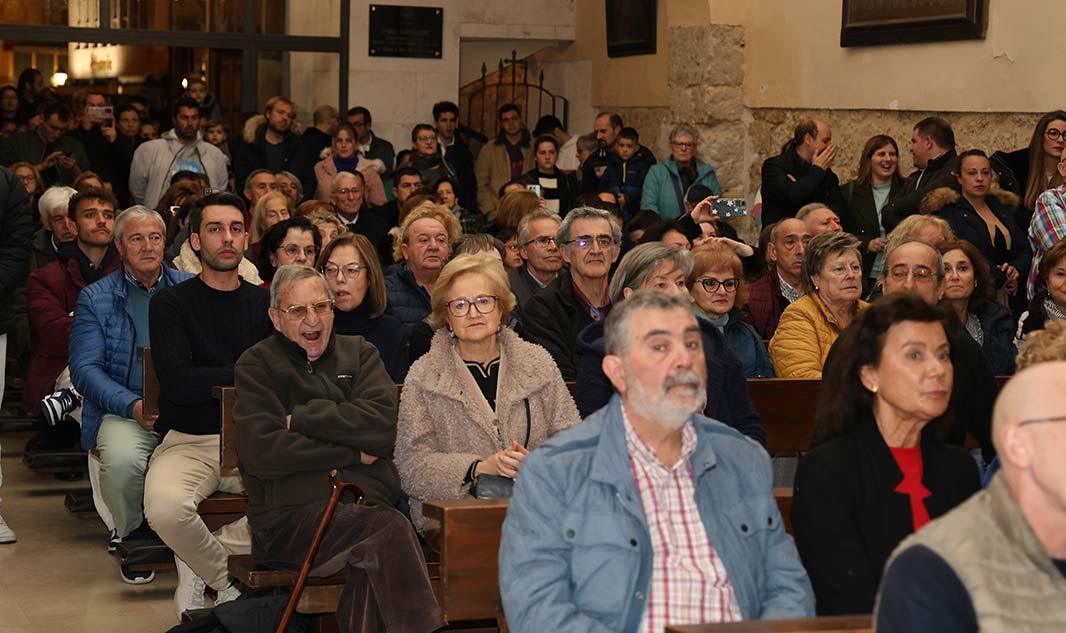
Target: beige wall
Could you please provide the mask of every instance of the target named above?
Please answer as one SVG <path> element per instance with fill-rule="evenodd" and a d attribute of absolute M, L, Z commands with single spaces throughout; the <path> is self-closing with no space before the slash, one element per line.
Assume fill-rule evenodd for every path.
<path fill-rule="evenodd" d="M 739 24 L 745 27 L 745 104 L 750 107 L 917 110 L 960 112 L 1022 112 L 1045 111 L 1062 107 L 1066 102 L 1059 80 L 1066 57 L 1062 25 L 1066 19 L 1066 3 L 1061 0 L 1018 0 L 990 2 L 987 38 L 981 40 L 841 49 L 839 42 L 842 3 L 838 0 L 760 0 L 756 2 L 709 0 L 711 23 Z"/>

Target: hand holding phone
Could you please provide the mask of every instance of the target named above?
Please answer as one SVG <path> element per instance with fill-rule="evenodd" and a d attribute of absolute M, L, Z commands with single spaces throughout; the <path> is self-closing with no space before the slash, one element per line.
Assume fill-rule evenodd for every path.
<path fill-rule="evenodd" d="M 532 191 L 538 195 L 538 197 L 542 197 L 542 188 L 540 184 L 530 184 L 526 186 L 528 190 Z"/>

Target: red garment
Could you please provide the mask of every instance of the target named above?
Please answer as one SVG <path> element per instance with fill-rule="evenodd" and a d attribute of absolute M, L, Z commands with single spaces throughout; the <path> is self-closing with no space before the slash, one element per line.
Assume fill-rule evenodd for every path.
<path fill-rule="evenodd" d="M 676 464 L 669 467 L 663 464 L 648 445 L 639 437 L 624 416 L 629 458 L 646 518 L 653 551 L 652 572 L 640 633 L 660 633 L 666 626 L 690 623 L 741 621 L 742 616 L 724 564 L 716 553 L 702 522 L 694 495 L 694 477 L 689 459 L 697 445 L 696 433 L 690 421 L 684 426 L 681 457 Z"/>
<path fill-rule="evenodd" d="M 770 340 L 777 328 L 782 313 L 789 304 L 787 300 L 781 295 L 780 284 L 776 267 L 771 266 L 768 271 L 749 286 L 748 300 L 743 309 L 745 315 L 741 320 L 753 326 L 758 334 L 765 340 Z"/>
<path fill-rule="evenodd" d="M 57 259 L 31 272 L 26 284 L 27 310 L 29 316 L 32 352 L 26 377 L 23 398 L 23 407 L 27 415 L 34 417 L 39 413 L 41 399 L 53 391 L 54 383 L 68 363 L 69 337 L 76 301 L 81 290 L 87 285 L 76 257 L 63 254 Z M 117 270 L 121 264 L 121 257 L 114 256 L 99 273 L 100 278 Z"/>
<path fill-rule="evenodd" d="M 895 489 L 896 493 L 909 495 L 914 531 L 916 532 L 930 522 L 930 517 L 923 501 L 932 494 L 922 483 L 923 471 L 923 464 L 920 446 L 909 448 L 890 448 L 892 455 L 903 474 L 903 479 Z"/>

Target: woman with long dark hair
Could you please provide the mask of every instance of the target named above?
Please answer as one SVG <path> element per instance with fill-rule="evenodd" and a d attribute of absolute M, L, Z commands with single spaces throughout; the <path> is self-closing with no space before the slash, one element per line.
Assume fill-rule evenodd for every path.
<path fill-rule="evenodd" d="M 944 444 L 940 438 L 947 421 L 954 374 L 947 333 L 938 310 L 909 292 L 887 295 L 873 304 L 839 337 L 840 361 L 830 365 L 824 377 L 815 420 L 813 448 L 799 464 L 792 509 L 792 521 L 797 547 L 815 590 L 819 615 L 870 613 L 885 564 L 891 552 L 907 536 L 963 502 L 980 487 L 978 469 L 965 449 Z"/>

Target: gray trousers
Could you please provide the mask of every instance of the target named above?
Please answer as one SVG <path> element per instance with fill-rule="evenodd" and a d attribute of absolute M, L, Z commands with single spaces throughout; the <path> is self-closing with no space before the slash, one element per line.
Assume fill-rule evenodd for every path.
<path fill-rule="evenodd" d="M 106 413 L 103 417 L 97 433 L 97 448 L 100 455 L 99 470 L 100 494 L 114 521 L 114 527 L 119 537 L 125 537 L 142 524 L 144 518 L 143 507 L 145 475 L 149 459 L 159 442 L 159 437 L 155 432 L 146 430 L 134 420 Z"/>

